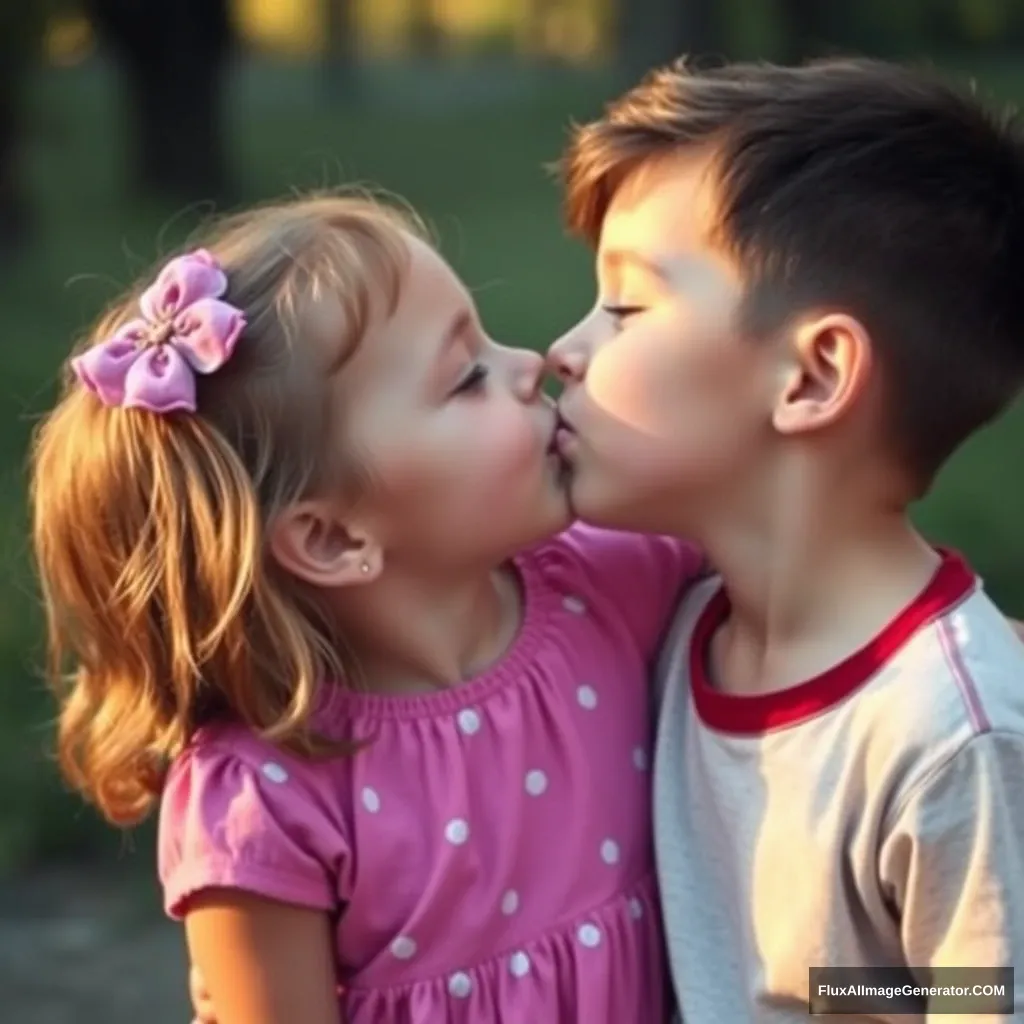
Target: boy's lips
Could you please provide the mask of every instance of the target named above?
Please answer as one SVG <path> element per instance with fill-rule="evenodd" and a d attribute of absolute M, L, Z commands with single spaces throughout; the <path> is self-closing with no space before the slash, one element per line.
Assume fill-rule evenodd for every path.
<path fill-rule="evenodd" d="M 555 427 L 552 442 L 552 450 L 564 454 L 566 449 L 575 438 L 575 429 L 559 410 L 556 414 Z"/>
<path fill-rule="evenodd" d="M 566 453 L 568 444 L 575 434 L 573 428 L 556 408 L 551 437 L 548 447 L 548 456 L 557 466 L 559 483 L 566 495 L 566 499 L 571 509 L 571 494 L 572 464 Z"/>

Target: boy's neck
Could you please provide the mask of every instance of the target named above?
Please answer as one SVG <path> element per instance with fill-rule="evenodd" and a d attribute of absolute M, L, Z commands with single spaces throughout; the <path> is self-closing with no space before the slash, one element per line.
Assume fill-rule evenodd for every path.
<path fill-rule="evenodd" d="M 864 646 L 924 589 L 939 564 L 939 556 L 915 531 L 904 510 L 881 502 L 870 504 L 849 491 L 825 489 L 815 495 L 813 489 L 789 495 L 751 521 L 718 524 L 707 554 L 723 578 L 731 608 L 729 619 L 713 641 L 710 660 L 715 687 L 733 693 L 766 693 L 794 686 L 831 668 Z"/>

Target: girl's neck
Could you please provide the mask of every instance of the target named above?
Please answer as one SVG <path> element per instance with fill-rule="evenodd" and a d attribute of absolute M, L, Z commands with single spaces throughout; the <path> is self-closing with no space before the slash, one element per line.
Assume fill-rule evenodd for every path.
<path fill-rule="evenodd" d="M 523 598 L 517 573 L 510 567 L 456 580 L 427 580 L 398 574 L 384 575 L 375 583 L 338 595 L 336 604 L 344 635 L 350 638 L 349 649 L 359 672 L 359 684 L 372 692 L 401 694 L 436 690 L 455 686 L 483 672 L 502 657 L 514 641 L 523 617 Z"/>

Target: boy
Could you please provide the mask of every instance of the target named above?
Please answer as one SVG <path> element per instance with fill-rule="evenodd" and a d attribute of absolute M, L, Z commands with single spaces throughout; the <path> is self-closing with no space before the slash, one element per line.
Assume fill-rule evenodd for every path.
<path fill-rule="evenodd" d="M 562 403 L 576 512 L 605 525 L 685 535 L 701 542 L 718 573 L 685 597 L 665 651 L 655 785 L 656 844 L 673 975 L 683 1021 L 692 1024 L 803 1021 L 809 1009 L 850 1012 L 860 1019 L 924 1019 L 935 1013 L 1024 1012 L 1024 647 L 961 558 L 922 542 L 905 515 L 956 447 L 1010 404 L 1024 382 L 1024 142 L 1016 124 L 997 120 L 941 82 L 892 66 L 864 61 L 832 61 L 797 69 L 742 65 L 694 75 L 681 63 L 653 74 L 576 135 L 564 163 L 569 225 L 597 246 L 601 305 L 553 351 L 566 385 Z M 934 967 L 999 968 L 1017 966 L 1003 999 L 973 994 L 959 1000 L 870 998 L 828 1004 L 808 982 L 811 967 L 863 968 L 833 982 L 888 986 L 960 983 Z"/>

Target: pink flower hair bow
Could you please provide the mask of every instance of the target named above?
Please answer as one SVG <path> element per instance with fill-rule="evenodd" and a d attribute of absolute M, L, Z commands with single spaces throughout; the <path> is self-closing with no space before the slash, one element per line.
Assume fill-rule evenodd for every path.
<path fill-rule="evenodd" d="M 145 409 L 159 414 L 179 410 L 196 411 L 196 373 L 211 374 L 227 363 L 246 324 L 243 312 L 220 298 L 227 290 L 227 277 L 213 256 L 201 248 L 171 260 L 139 300 L 142 317 L 126 323 L 113 334 L 72 360 L 72 367 L 80 382 L 106 405 Z"/>

